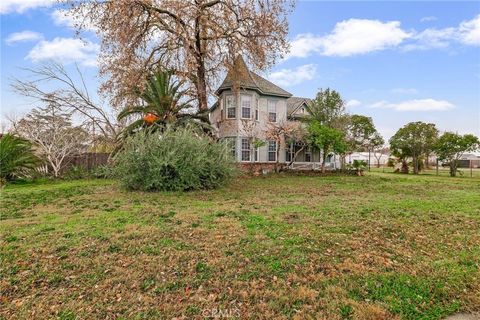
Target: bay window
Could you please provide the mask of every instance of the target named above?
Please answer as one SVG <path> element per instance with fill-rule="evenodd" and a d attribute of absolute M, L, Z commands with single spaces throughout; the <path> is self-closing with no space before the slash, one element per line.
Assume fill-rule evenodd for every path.
<path fill-rule="evenodd" d="M 277 116 L 276 105 L 276 101 L 274 100 L 268 100 L 268 118 L 270 122 L 276 122 Z"/>
<path fill-rule="evenodd" d="M 246 119 L 250 119 L 251 117 L 251 98 L 253 98 L 249 95 L 241 95 L 241 106 L 242 118 Z"/>

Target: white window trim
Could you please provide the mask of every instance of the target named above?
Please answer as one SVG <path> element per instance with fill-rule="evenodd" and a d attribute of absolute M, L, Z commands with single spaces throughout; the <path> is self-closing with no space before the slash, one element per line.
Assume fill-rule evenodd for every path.
<path fill-rule="evenodd" d="M 244 119 L 251 119 L 252 117 L 252 102 L 253 98 L 252 95 L 246 94 L 240 94 L 240 106 L 241 118 Z M 250 101 L 250 106 L 248 107 L 250 116 L 248 117 L 243 117 L 243 110 L 244 108 L 247 109 L 247 107 L 244 107 L 243 104 L 243 97 L 248 97 Z"/>
<path fill-rule="evenodd" d="M 278 119 L 277 101 L 277 100 L 270 99 L 268 100 L 267 101 L 267 112 L 268 118 L 267 118 L 269 122 L 273 122 L 276 123 Z M 270 109 L 270 103 L 272 102 L 274 103 L 275 111 L 276 112 L 271 112 Z M 270 114 L 273 113 L 275 114 L 275 121 L 271 121 L 270 118 Z"/>
<path fill-rule="evenodd" d="M 233 149 L 230 145 L 229 147 L 229 151 L 232 155 L 232 151 L 234 151 L 234 158 L 236 162 L 237 160 L 237 137 L 231 136 L 230 136 L 222 138 L 225 139 L 227 141 L 233 141 Z"/>
<path fill-rule="evenodd" d="M 225 96 L 225 115 L 226 119 L 236 119 L 237 115 L 237 107 L 235 101 L 235 96 L 230 94 L 226 95 Z M 234 98 L 233 99 L 233 106 L 231 107 L 229 107 L 227 100 L 230 97 Z M 229 117 L 229 109 L 234 109 L 235 116 L 233 117 Z"/>
<path fill-rule="evenodd" d="M 248 138 L 241 138 L 240 145 L 240 158 L 241 162 L 251 162 L 252 158 L 252 147 L 250 143 Z M 243 153 L 244 151 L 248 151 L 249 153 L 249 159 L 247 160 L 243 160 Z M 244 139 L 247 140 L 249 148 L 250 149 L 243 149 L 243 141 Z"/>
<path fill-rule="evenodd" d="M 277 160 L 277 149 L 276 151 L 277 146 L 277 142 L 273 140 L 269 140 L 267 146 L 267 162 L 276 162 Z M 275 149 L 274 151 L 270 151 L 270 144 L 271 142 L 275 143 Z M 270 160 L 269 154 L 273 152 L 274 154 L 274 160 Z"/>

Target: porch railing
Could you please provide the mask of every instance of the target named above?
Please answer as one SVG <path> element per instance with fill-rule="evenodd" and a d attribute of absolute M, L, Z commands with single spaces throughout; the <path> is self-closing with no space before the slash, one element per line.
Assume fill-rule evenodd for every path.
<path fill-rule="evenodd" d="M 322 164 L 319 162 L 293 162 L 289 167 L 289 169 L 296 170 L 321 170 Z M 336 166 L 334 162 L 330 162 L 325 164 L 326 171 L 327 170 L 335 170 Z"/>

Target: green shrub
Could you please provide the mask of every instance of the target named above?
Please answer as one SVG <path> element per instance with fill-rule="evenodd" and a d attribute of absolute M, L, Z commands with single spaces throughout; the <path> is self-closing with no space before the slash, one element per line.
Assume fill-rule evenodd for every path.
<path fill-rule="evenodd" d="M 17 178 L 29 177 L 31 172 L 40 164 L 39 158 L 34 155 L 33 146 L 28 140 L 9 134 L 5 134 L 0 139 L 0 184 L 1 184 L 8 180 L 13 180 Z"/>
<path fill-rule="evenodd" d="M 101 179 L 107 179 L 112 177 L 113 176 L 112 167 L 109 165 L 100 165 L 98 166 L 93 168 L 91 172 L 91 174 L 94 178 Z"/>
<path fill-rule="evenodd" d="M 76 180 L 89 178 L 89 172 L 82 166 L 75 165 L 70 167 L 63 173 L 62 177 L 68 180 Z"/>
<path fill-rule="evenodd" d="M 151 190 L 174 191 L 204 189 L 212 189 L 222 185 L 233 176 L 236 170 L 231 156 L 226 144 L 215 142 L 209 137 L 190 128 L 179 128 L 175 130 L 168 128 L 163 132 L 151 132 L 144 130 L 135 134 L 127 139 L 124 145 L 114 158 L 115 165 L 114 170 L 115 176 L 119 178 L 126 188 L 132 190 Z"/>

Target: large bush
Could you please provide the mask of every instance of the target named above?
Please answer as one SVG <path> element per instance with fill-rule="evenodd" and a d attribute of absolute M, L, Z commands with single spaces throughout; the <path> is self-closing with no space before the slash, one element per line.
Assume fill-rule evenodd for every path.
<path fill-rule="evenodd" d="M 0 184 L 3 184 L 5 181 L 23 177 L 28 177 L 32 171 L 41 162 L 35 155 L 33 151 L 33 145 L 28 140 L 9 134 L 5 134 L 0 139 Z"/>
<path fill-rule="evenodd" d="M 127 139 L 123 147 L 115 157 L 114 173 L 128 190 L 164 190 L 173 191 L 203 189 L 211 189 L 222 185 L 234 174 L 235 168 L 233 160 L 225 144 L 212 141 L 212 139 L 189 128 L 179 128 L 175 130 L 169 128 L 164 132 L 151 132 L 144 130 L 135 134 Z"/>

